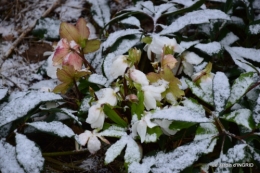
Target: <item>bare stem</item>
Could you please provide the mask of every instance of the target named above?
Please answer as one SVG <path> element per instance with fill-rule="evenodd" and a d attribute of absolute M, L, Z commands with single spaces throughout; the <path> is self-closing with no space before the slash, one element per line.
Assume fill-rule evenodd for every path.
<path fill-rule="evenodd" d="M 61 156 L 72 155 L 80 154 L 88 152 L 88 150 L 87 149 L 83 150 L 78 150 L 80 151 L 75 150 L 71 151 L 57 152 L 46 153 L 42 153 L 42 156 L 45 157 Z"/>
<path fill-rule="evenodd" d="M 77 51 L 74 52 L 77 52 L 77 54 L 81 57 L 85 66 L 85 67 L 89 67 L 91 71 L 91 72 L 96 73 L 95 69 L 94 69 L 90 63 L 85 59 L 83 51 L 81 49 L 81 53 L 79 53 Z"/>

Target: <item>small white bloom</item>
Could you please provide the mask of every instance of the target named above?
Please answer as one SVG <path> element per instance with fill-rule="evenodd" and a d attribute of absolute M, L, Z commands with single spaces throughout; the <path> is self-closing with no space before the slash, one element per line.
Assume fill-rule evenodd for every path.
<path fill-rule="evenodd" d="M 52 58 L 53 60 L 54 52 L 48 57 L 47 61 L 47 65 L 46 69 L 47 75 L 53 79 L 56 79 L 57 77 L 56 73 L 58 68 L 61 68 L 62 65 L 60 65 L 54 66 L 53 63 Z"/>
<path fill-rule="evenodd" d="M 95 104 L 97 105 L 92 105 L 89 109 L 88 114 L 88 118 L 86 120 L 87 123 L 91 124 L 91 127 L 94 128 L 98 128 L 102 129 L 103 127 L 104 122 L 105 118 L 105 113 L 104 115 L 103 109 L 100 104 Z"/>
<path fill-rule="evenodd" d="M 177 131 L 178 130 L 173 130 L 169 129 L 169 127 L 172 122 L 173 121 L 170 121 L 166 119 L 162 119 L 162 120 L 157 119 L 153 121 L 155 122 L 155 123 L 159 125 L 164 133 L 164 134 L 169 135 L 167 136 L 174 135 Z"/>
<path fill-rule="evenodd" d="M 129 75 L 132 80 L 137 83 L 143 85 L 141 86 L 145 86 L 149 84 L 149 82 L 145 74 L 139 70 L 134 69 L 130 69 L 129 71 Z"/>
<path fill-rule="evenodd" d="M 114 89 L 110 88 L 103 88 L 105 89 L 101 89 L 99 92 L 102 94 L 98 95 L 98 104 L 102 105 L 103 104 L 111 104 L 109 105 L 113 106 L 117 105 L 117 100 L 116 93 L 118 90 L 118 88 Z"/>
<path fill-rule="evenodd" d="M 76 141 L 82 146 L 84 146 L 88 143 L 87 147 L 90 152 L 91 153 L 93 154 L 97 152 L 101 147 L 101 142 L 97 139 L 99 138 L 104 142 L 108 144 L 109 144 L 109 141 L 108 141 L 98 133 L 97 133 L 95 129 L 93 132 L 86 130 L 85 132 L 80 134 L 80 135 L 75 136 Z"/>
<path fill-rule="evenodd" d="M 137 136 L 137 133 L 140 137 L 141 141 L 142 144 L 144 142 L 147 130 L 147 127 L 152 128 L 158 125 L 150 121 L 151 117 L 151 113 L 149 112 L 141 118 L 141 120 L 135 122 L 132 127 L 132 132 L 133 136 Z"/>
<path fill-rule="evenodd" d="M 183 54 L 183 59 L 182 63 L 184 68 L 183 70 L 186 75 L 191 76 L 193 73 L 193 65 L 197 65 L 201 63 L 203 60 L 204 59 L 200 57 L 196 54 L 192 52 L 186 52 L 184 53 Z"/>
<path fill-rule="evenodd" d="M 168 46 L 173 47 L 174 52 L 180 53 L 181 51 L 182 53 L 182 48 L 177 44 L 176 39 L 172 38 L 172 39 L 169 38 L 164 36 L 154 35 L 152 40 L 151 44 L 145 47 L 145 49 L 147 52 L 148 57 L 151 61 L 151 52 L 155 53 L 156 57 L 156 61 L 160 61 L 161 56 L 163 52 L 163 48 L 164 46 Z"/>
<path fill-rule="evenodd" d="M 115 79 L 119 77 L 119 76 L 123 76 L 127 67 L 129 67 L 129 64 L 127 62 L 127 57 L 123 55 L 119 55 L 119 57 L 118 55 L 112 64 L 111 69 L 111 78 Z"/>

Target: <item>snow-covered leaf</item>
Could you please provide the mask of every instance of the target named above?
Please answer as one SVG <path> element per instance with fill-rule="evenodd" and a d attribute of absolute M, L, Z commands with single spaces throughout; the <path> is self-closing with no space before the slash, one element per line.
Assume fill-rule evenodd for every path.
<path fill-rule="evenodd" d="M 228 46 L 232 44 L 239 39 L 236 35 L 233 35 L 235 34 L 231 32 L 227 34 L 220 42 L 221 45 L 225 45 Z"/>
<path fill-rule="evenodd" d="M 213 105 L 213 97 L 212 88 L 212 84 L 208 83 L 210 82 L 204 83 L 206 84 L 202 87 L 201 83 L 200 82 L 200 87 L 196 85 L 196 84 L 191 81 L 187 79 L 185 80 L 187 84 L 192 91 L 192 93 L 198 97 L 202 100 L 203 100 L 208 103 L 208 104 Z"/>
<path fill-rule="evenodd" d="M 219 10 L 205 9 L 206 10 L 201 10 L 195 11 L 188 13 L 181 17 L 180 17 L 176 20 L 170 25 L 164 29 L 160 32 L 161 35 L 166 34 L 173 33 L 178 31 L 188 25 L 192 24 L 196 24 L 209 23 L 210 20 L 213 19 L 219 19 L 230 20 L 230 17 L 226 14 L 223 12 Z"/>
<path fill-rule="evenodd" d="M 247 73 L 242 73 L 239 78 L 237 78 L 234 82 L 233 87 L 232 85 L 230 96 L 226 105 L 226 109 L 227 108 L 231 106 L 237 102 L 246 92 L 248 88 L 252 85 L 254 81 L 253 76 L 254 78 L 254 74 L 253 72 L 249 72 Z"/>
<path fill-rule="evenodd" d="M 92 4 L 91 9 L 91 13 L 92 11 L 93 18 L 98 25 L 103 28 L 110 20 L 110 15 L 111 17 L 110 10 L 110 9 L 108 5 L 108 2 L 103 0 L 88 0 L 86 1 Z"/>
<path fill-rule="evenodd" d="M 128 140 L 127 136 L 122 136 L 117 142 L 110 146 L 110 148 L 108 148 L 105 154 L 105 164 L 108 164 L 114 160 L 122 151 L 126 145 L 128 141 Z"/>
<path fill-rule="evenodd" d="M 260 122 L 260 95 L 259 95 L 256 103 L 257 103 L 253 111 L 253 117 L 256 124 L 259 124 Z"/>
<path fill-rule="evenodd" d="M 107 78 L 102 75 L 96 74 L 91 74 L 88 79 L 89 82 L 101 85 L 105 86 L 104 85 L 106 84 L 107 80 Z"/>
<path fill-rule="evenodd" d="M 103 50 L 106 51 L 107 49 L 108 48 L 112 46 L 119 38 L 129 35 L 137 35 L 139 34 L 140 36 L 141 32 L 139 29 L 127 29 L 125 30 L 120 30 L 113 33 L 109 35 L 109 36 L 106 41 L 102 43 Z"/>
<path fill-rule="evenodd" d="M 135 26 L 139 28 L 141 27 L 140 21 L 135 17 L 131 16 L 132 17 L 129 17 L 119 22 L 121 22 L 121 23 Z"/>
<path fill-rule="evenodd" d="M 142 156 L 142 151 L 141 149 L 135 141 L 134 139 L 129 136 L 127 136 L 128 140 L 127 142 L 127 146 L 125 152 L 124 158 L 126 163 L 140 162 L 139 161 L 141 160 Z"/>
<path fill-rule="evenodd" d="M 0 115 L 0 127 L 4 125 L 22 117 L 26 116 L 29 111 L 33 109 L 38 105 L 43 102 L 50 101 L 61 100 L 62 98 L 60 95 L 48 92 L 42 92 L 32 91 L 27 94 L 23 96 L 18 98 L 11 101 L 1 110 Z"/>
<path fill-rule="evenodd" d="M 16 134 L 15 138 L 16 140 L 16 149 L 17 159 L 18 161 L 22 166 L 26 172 L 35 173 L 40 173 L 43 168 L 44 163 L 44 159 L 42 156 L 40 149 L 36 146 L 34 142 L 30 140 L 25 136 L 21 134 L 17 133 Z"/>
<path fill-rule="evenodd" d="M 209 43 L 205 43 L 207 44 L 201 43 L 197 44 L 196 43 L 195 48 L 199 49 L 204 52 L 210 55 L 217 54 L 220 50 L 221 52 L 221 48 L 222 48 L 220 44 L 221 43 L 215 42 L 211 42 Z"/>
<path fill-rule="evenodd" d="M 17 160 L 16 157 L 15 147 L 6 142 L 2 139 L 1 141 L 0 139 L 0 172 L 5 173 L 23 173 L 25 172 L 20 165 Z"/>
<path fill-rule="evenodd" d="M 251 110 L 247 109 L 240 109 L 236 110 L 228 114 L 222 115 L 224 116 L 220 118 L 223 118 L 228 121 L 234 122 L 239 125 L 241 125 L 250 130 L 254 129 L 255 125 L 252 115 L 252 114 Z"/>
<path fill-rule="evenodd" d="M 213 80 L 213 94 L 215 109 L 216 111 L 221 112 L 223 110 L 227 100 L 229 98 L 230 94 L 230 87 L 228 79 L 226 75 L 222 72 L 217 72 L 214 77 Z"/>
<path fill-rule="evenodd" d="M 76 111 L 69 109 L 65 108 L 61 108 L 61 112 L 65 113 L 67 115 L 73 119 L 80 125 L 81 125 L 83 124 L 79 121 L 78 117 L 73 114 L 73 113 L 77 112 Z"/>
<path fill-rule="evenodd" d="M 213 151 L 214 147 L 216 143 L 216 139 L 206 139 L 202 140 L 197 140 L 186 145 L 181 146 L 174 150 L 174 151 L 166 153 L 160 152 L 158 153 L 154 156 L 147 157 L 142 160 L 142 165 L 137 162 L 133 162 L 133 163 L 129 165 L 129 167 L 128 171 L 131 173 L 138 173 L 159 172 L 180 172 L 197 161 L 200 155 L 202 154 L 206 154 Z"/>
<path fill-rule="evenodd" d="M 59 37 L 59 29 L 61 21 L 60 20 L 56 20 L 51 18 L 42 18 L 44 19 L 39 19 L 35 27 L 32 32 L 32 34 L 36 36 L 41 38 L 54 39 L 58 39 Z"/>
<path fill-rule="evenodd" d="M 82 112 L 87 112 L 89 110 L 90 106 L 89 101 L 90 103 L 91 98 L 89 97 L 85 97 L 82 101 L 82 103 L 81 103 L 79 111 Z"/>
<path fill-rule="evenodd" d="M 8 89 L 7 88 L 5 89 L 0 89 L 0 101 L 6 97 L 8 93 Z"/>
<path fill-rule="evenodd" d="M 111 126 L 107 129 L 99 133 L 101 136 L 117 137 L 121 137 L 122 136 L 127 135 L 126 130 L 127 129 L 120 127 L 116 126 L 112 125 L 114 126 Z"/>
<path fill-rule="evenodd" d="M 198 112 L 195 110 L 191 108 L 185 106 L 181 106 L 177 105 L 179 106 L 172 106 L 172 107 L 160 110 L 156 110 L 152 115 L 153 120 L 154 118 L 163 119 L 180 121 L 193 122 L 197 123 L 204 122 L 210 122 L 210 120 L 206 117 L 205 112 L 203 113 Z"/>
<path fill-rule="evenodd" d="M 249 48 L 237 47 L 231 47 L 231 50 L 237 54 L 245 58 L 256 62 L 260 62 L 260 49 Z"/>
<path fill-rule="evenodd" d="M 209 139 L 217 135 L 218 133 L 218 131 L 216 127 L 213 123 L 200 123 L 200 125 L 197 130 L 196 133 L 196 135 L 194 139 L 195 140 Z"/>
<path fill-rule="evenodd" d="M 185 7 L 189 7 L 193 5 L 199 1 L 200 0 L 184 0 L 186 1 L 182 0 L 168 0 L 165 2 L 171 2 L 181 4 Z M 207 8 L 206 7 L 204 4 L 200 7 L 203 9 Z"/>
<path fill-rule="evenodd" d="M 46 122 L 38 122 L 26 123 L 31 126 L 32 126 L 37 129 L 41 131 L 47 132 L 52 134 L 57 135 L 60 137 L 71 137 L 75 135 L 73 131 L 69 127 L 62 123 L 57 121 L 53 121 L 48 123 Z"/>
<path fill-rule="evenodd" d="M 260 24 L 254 24 L 256 25 L 251 25 L 249 26 L 249 30 L 251 33 L 252 34 L 256 34 L 260 33 Z"/>

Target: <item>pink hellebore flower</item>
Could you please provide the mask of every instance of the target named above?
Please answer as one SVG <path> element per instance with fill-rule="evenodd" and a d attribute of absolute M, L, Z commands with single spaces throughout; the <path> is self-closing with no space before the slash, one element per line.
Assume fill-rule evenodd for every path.
<path fill-rule="evenodd" d="M 97 152 L 101 147 L 101 142 L 97 139 L 99 138 L 104 142 L 108 144 L 110 144 L 109 141 L 96 132 L 96 130 L 93 131 L 93 132 L 86 130 L 85 132 L 80 134 L 81 135 L 76 136 L 76 139 L 79 144 L 83 146 L 86 146 L 84 145 L 88 144 L 87 147 L 90 152 L 91 153 L 93 154 Z"/>
<path fill-rule="evenodd" d="M 67 39 L 64 38 L 59 41 L 53 57 L 53 65 L 56 66 L 61 64 L 64 65 L 71 65 L 73 66 L 75 70 L 81 70 L 83 62 L 82 58 L 79 55 L 79 46 L 76 42 L 72 40 L 73 41 L 68 42 Z"/>

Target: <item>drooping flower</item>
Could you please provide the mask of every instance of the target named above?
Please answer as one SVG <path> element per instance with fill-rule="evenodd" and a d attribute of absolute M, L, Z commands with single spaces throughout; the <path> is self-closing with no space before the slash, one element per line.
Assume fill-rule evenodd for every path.
<path fill-rule="evenodd" d="M 160 61 L 161 59 L 161 54 L 162 56 L 164 46 L 172 47 L 173 51 L 178 53 L 182 52 L 182 48 L 179 46 L 174 38 L 170 39 L 170 38 L 164 36 L 154 35 L 153 36 L 151 44 L 147 44 L 144 49 L 147 51 L 147 55 L 150 60 L 152 60 L 152 53 L 156 54 L 155 61 Z"/>
<path fill-rule="evenodd" d="M 151 114 L 152 113 L 148 112 L 141 118 L 142 119 L 135 122 L 134 123 L 132 127 L 132 132 L 133 136 L 137 136 L 137 133 L 140 137 L 141 141 L 142 144 L 145 140 L 145 139 L 147 131 L 147 127 L 152 128 L 158 125 L 152 122 L 151 121 Z"/>
<path fill-rule="evenodd" d="M 90 152 L 91 153 L 93 154 L 97 152 L 101 147 L 101 142 L 97 139 L 99 138 L 104 142 L 108 144 L 110 144 L 108 140 L 103 137 L 95 130 L 91 132 L 91 131 L 86 130 L 85 132 L 81 133 L 81 134 L 76 136 L 75 138 L 77 141 L 81 146 L 85 146 L 87 143 L 87 147 Z"/>
<path fill-rule="evenodd" d="M 102 129 L 104 124 L 105 116 L 105 112 L 104 114 L 103 108 L 101 104 L 95 104 L 90 107 L 88 112 L 88 116 L 86 120 L 87 123 L 91 124 L 92 129 L 93 128 L 97 128 Z"/>
<path fill-rule="evenodd" d="M 149 84 L 149 82 L 145 74 L 139 70 L 135 69 L 130 69 L 129 71 L 129 75 L 132 80 L 136 83 L 141 84 L 139 85 L 145 86 Z"/>
<path fill-rule="evenodd" d="M 204 59 L 200 57 L 196 54 L 192 52 L 184 52 L 182 56 L 183 58 L 182 64 L 184 68 L 183 70 L 186 75 L 191 76 L 193 73 L 193 65 L 197 65 L 201 63 L 203 60 Z"/>
<path fill-rule="evenodd" d="M 79 49 L 79 45 L 74 41 L 73 40 L 69 42 L 68 41 L 67 39 L 61 39 L 58 43 L 58 44 L 53 57 L 53 64 L 54 66 L 63 65 L 69 65 L 73 66 L 75 70 L 81 70 L 83 62 L 83 61 L 79 54 L 80 50 Z"/>
<path fill-rule="evenodd" d="M 117 100 L 116 93 L 118 90 L 118 88 L 113 89 L 111 88 L 106 88 L 102 89 L 98 92 L 100 92 L 100 96 L 98 96 L 98 100 L 99 99 L 97 103 L 100 104 L 108 104 L 112 106 L 116 106 L 117 104 Z"/>
<path fill-rule="evenodd" d="M 130 65 L 127 61 L 127 57 L 123 55 L 120 55 L 116 57 L 114 62 L 112 64 L 111 71 L 110 75 L 111 73 L 111 78 L 115 79 L 119 77 L 119 76 L 123 76 L 125 73 L 126 68 L 130 66 Z"/>

